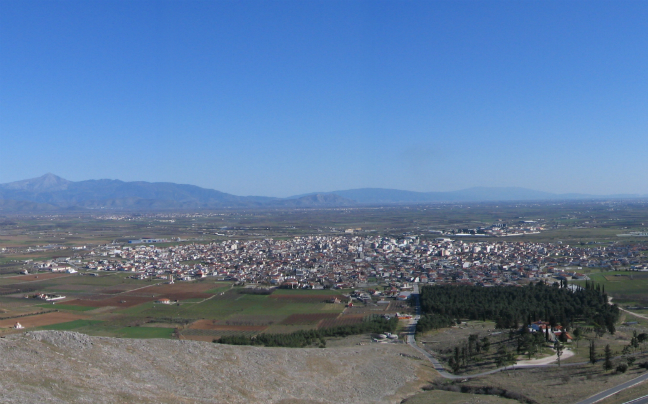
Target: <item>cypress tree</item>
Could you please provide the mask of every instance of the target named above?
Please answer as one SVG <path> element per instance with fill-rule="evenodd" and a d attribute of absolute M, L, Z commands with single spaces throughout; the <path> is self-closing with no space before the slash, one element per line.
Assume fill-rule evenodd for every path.
<path fill-rule="evenodd" d="M 589 355 L 589 359 L 590 363 L 595 364 L 596 362 L 596 355 L 595 344 L 594 340 L 590 340 Z"/>
<path fill-rule="evenodd" d="M 613 365 L 611 360 L 612 358 L 612 352 L 609 344 L 607 344 L 604 351 L 605 359 L 603 366 L 606 371 L 612 369 Z"/>

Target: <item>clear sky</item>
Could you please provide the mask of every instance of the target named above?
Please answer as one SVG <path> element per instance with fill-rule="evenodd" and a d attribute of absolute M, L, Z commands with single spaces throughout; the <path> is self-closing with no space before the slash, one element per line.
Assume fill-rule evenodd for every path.
<path fill-rule="evenodd" d="M 51 172 L 73 181 L 104 178 L 188 183 L 241 195 L 287 196 L 302 193 L 366 187 L 394 188 L 421 191 L 449 191 L 475 186 L 521 186 L 550 192 L 617 193 L 648 193 L 648 1 L 287 1 L 0 1 L 0 183 L 34 177 Z"/>

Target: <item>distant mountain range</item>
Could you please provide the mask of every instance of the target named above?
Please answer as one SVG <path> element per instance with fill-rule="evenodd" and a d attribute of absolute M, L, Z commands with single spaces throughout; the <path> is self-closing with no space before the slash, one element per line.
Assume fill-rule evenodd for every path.
<path fill-rule="evenodd" d="M 491 188 L 481 187 L 449 192 L 420 192 L 375 188 L 357 189 L 299 195 L 287 198 L 278 198 L 258 196 L 238 196 L 196 186 L 172 183 L 128 182 L 117 180 L 92 180 L 72 182 L 52 174 L 46 174 L 41 177 L 4 184 L 0 184 L 0 211 L 44 211 L 90 209 L 153 210 L 186 209 L 249 208 L 330 207 L 362 205 L 404 204 L 446 202 L 464 202 L 599 199 L 606 198 L 622 199 L 646 197 L 641 195 L 615 195 L 601 196 L 581 194 L 556 194 L 515 187 L 503 188 Z"/>
<path fill-rule="evenodd" d="M 296 198 L 278 198 L 258 196 L 238 196 L 196 186 L 172 183 L 128 182 L 117 180 L 92 180 L 73 182 L 49 173 L 40 177 L 0 185 L 0 211 L 35 211 L 89 209 L 156 210 L 175 209 L 247 208 L 264 207 L 321 207 L 355 205 L 355 202 L 333 194 L 311 194 Z"/>
<path fill-rule="evenodd" d="M 533 190 L 519 187 L 474 187 L 462 190 L 445 192 L 420 192 L 378 188 L 368 188 L 334 191 L 330 193 L 352 200 L 360 204 L 388 204 L 411 203 L 456 202 L 478 202 L 501 201 L 532 201 L 565 200 L 612 199 L 631 199 L 648 197 L 644 195 L 633 194 L 599 195 L 579 194 L 575 193 L 559 194 Z M 309 194 L 294 196 L 293 198 L 298 198 Z"/>

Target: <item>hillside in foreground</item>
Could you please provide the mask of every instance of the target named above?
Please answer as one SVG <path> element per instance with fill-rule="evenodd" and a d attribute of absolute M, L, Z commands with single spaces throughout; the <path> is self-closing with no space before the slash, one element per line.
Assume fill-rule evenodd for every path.
<path fill-rule="evenodd" d="M 0 401 L 4 403 L 248 403 L 254 402 L 291 404 L 302 403 L 398 403 L 420 385 L 417 376 L 421 362 L 402 355 L 413 353 L 405 346 L 379 344 L 345 348 L 297 349 L 242 347 L 190 341 L 120 339 L 103 337 L 90 337 L 80 333 L 53 331 L 38 331 L 12 335 L 0 340 L 0 373 Z"/>

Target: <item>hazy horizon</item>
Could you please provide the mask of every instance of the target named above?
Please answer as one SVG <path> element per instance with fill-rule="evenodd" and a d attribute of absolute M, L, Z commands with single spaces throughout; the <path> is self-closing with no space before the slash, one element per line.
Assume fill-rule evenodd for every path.
<path fill-rule="evenodd" d="M 72 181 L 107 178 L 124 180 L 190 184 L 237 195 L 285 196 L 359 188 L 385 188 L 423 192 L 459 190 L 474 187 L 520 187 L 552 193 L 617 194 L 648 194 L 648 162 L 643 154 L 648 144 L 648 77 L 645 73 L 648 57 L 648 3 L 625 1 L 468 2 L 382 1 L 184 2 L 40 1 L 20 2 L 0 0 L 0 184 L 52 173 Z"/>
<path fill-rule="evenodd" d="M 638 193 L 629 194 L 591 194 L 567 192 L 565 193 L 559 193 L 524 187 L 505 187 L 488 187 L 476 186 L 464 188 L 442 191 L 432 190 L 418 191 L 400 188 L 368 187 L 363 187 L 348 189 L 344 189 L 340 188 L 328 190 L 314 190 L 299 194 L 276 196 L 278 198 L 283 198 L 298 197 L 315 194 L 331 193 L 343 191 L 373 190 L 398 191 L 421 193 L 448 193 L 466 191 L 478 189 L 491 189 L 496 190 L 519 189 L 530 191 L 545 192 L 558 196 L 562 195 L 579 194 L 586 196 L 602 197 L 609 196 L 626 195 L 643 196 Z M 74 181 L 59 176 L 51 172 L 49 172 L 41 176 L 2 183 L 0 185 L 5 185 L 18 182 L 33 180 L 37 180 L 50 175 L 69 181 L 74 182 L 93 181 L 102 180 L 130 182 L 167 183 L 171 183 L 179 185 L 183 185 L 200 186 L 192 183 L 175 183 L 168 181 L 153 181 L 139 180 L 125 181 L 118 178 L 91 178 Z M 255 194 L 243 195 L 232 194 L 238 196 L 260 196 L 265 197 L 270 195 Z M 212 188 L 202 187 L 203 188 L 224 192 L 221 190 Z"/>

